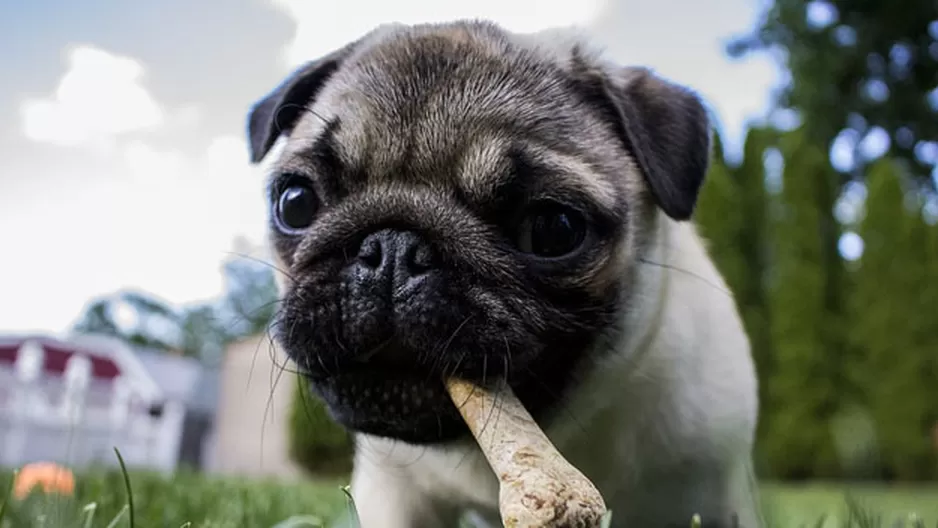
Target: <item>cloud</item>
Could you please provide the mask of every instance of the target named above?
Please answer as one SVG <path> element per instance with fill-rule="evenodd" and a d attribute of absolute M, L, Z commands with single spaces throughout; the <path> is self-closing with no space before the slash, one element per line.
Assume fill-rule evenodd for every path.
<path fill-rule="evenodd" d="M 311 2 L 307 0 L 270 0 L 273 4 L 287 13 L 296 23 L 296 32 L 285 50 L 284 59 L 287 67 L 292 68 L 333 50 L 361 36 L 378 25 L 391 22 L 415 23 L 443 21 L 461 18 L 489 18 L 514 31 L 531 32 L 557 26 L 588 23 L 599 11 L 605 0 L 586 0 L 575 3 L 568 0 L 484 0 L 449 2 L 433 0 L 417 0 L 390 2 L 375 2 L 371 0 L 347 0 L 339 2 Z"/>
<path fill-rule="evenodd" d="M 171 109 L 156 101 L 143 84 L 145 68 L 134 58 L 120 56 L 91 46 L 71 47 L 65 72 L 48 97 L 25 101 L 21 109 L 23 130 L 28 138 L 46 145 L 49 153 L 3 170 L 31 172 L 0 193 L 0 232 L 0 248 L 13 248 L 0 277 L 0 329 L 64 329 L 91 297 L 122 288 L 142 289 L 177 304 L 213 297 L 222 290 L 221 262 L 231 255 L 233 239 L 241 234 L 256 243 L 264 237 L 266 208 L 261 167 L 250 166 L 240 129 L 230 135 L 200 136 L 199 122 L 212 117 L 194 106 Z M 303 0 L 269 0 L 296 20 L 296 32 L 284 48 L 284 69 L 331 51 L 380 24 L 393 21 L 411 23 L 469 17 L 486 17 L 522 33 L 563 25 L 586 25 L 608 43 L 612 57 L 622 63 L 648 63 L 672 79 L 699 88 L 732 128 L 741 127 L 741 119 L 761 108 L 771 76 L 764 65 L 733 66 L 722 57 L 718 40 L 739 29 L 755 9 L 744 0 L 723 0 L 696 6 L 677 0 L 655 2 L 594 0 L 577 5 L 567 1 L 501 0 L 375 3 L 367 0 L 322 3 Z M 65 160 L 55 154 L 58 146 L 80 147 Z M 626 7 L 609 15 L 603 7 L 614 4 Z M 105 147 L 105 156 L 84 156 Z"/>
<path fill-rule="evenodd" d="M 64 146 L 79 147 L 66 164 L 55 155 L 33 161 L 29 168 L 37 177 L 25 179 L 0 196 L 0 223 L 14 228 L 0 230 L 0 247 L 17 249 L 0 276 L 0 327 L 11 329 L 62 330 L 72 323 L 90 298 L 122 289 L 144 290 L 177 305 L 216 297 L 223 291 L 222 262 L 232 256 L 234 239 L 243 236 L 255 244 L 263 240 L 267 223 L 262 168 L 249 164 L 246 140 L 235 134 L 173 142 L 175 130 L 192 130 L 204 118 L 199 107 L 190 105 L 168 111 L 141 85 L 144 69 L 138 61 L 88 46 L 71 47 L 67 69 L 50 98 L 26 101 L 22 109 L 25 136 L 52 149 Z M 146 137 L 132 133 L 147 130 Z"/>
<path fill-rule="evenodd" d="M 264 237 L 266 207 L 263 192 L 263 181 L 257 169 L 248 164 L 244 139 L 233 136 L 220 136 L 210 140 L 200 157 L 192 159 L 173 149 L 160 149 L 139 141 L 128 144 L 124 150 L 123 161 L 129 176 L 118 191 L 125 199 L 115 207 L 115 216 L 126 219 L 127 227 L 122 239 L 130 239 L 123 251 L 135 260 L 126 264 L 140 272 L 134 283 L 176 302 L 210 298 L 222 293 L 221 261 L 229 257 L 235 237 L 244 236 L 256 242 Z"/>
<path fill-rule="evenodd" d="M 342 46 L 381 24 L 391 22 L 415 23 L 479 17 L 491 19 L 512 31 L 531 32 L 554 27 L 575 25 L 586 28 L 616 61 L 624 65 L 637 64 L 648 65 L 668 78 L 695 88 L 717 114 L 731 157 L 738 157 L 741 152 L 741 140 L 748 120 L 763 118 L 769 106 L 769 92 L 780 80 L 778 69 L 765 57 L 757 57 L 738 62 L 729 61 L 723 49 L 727 38 L 749 30 L 761 13 L 759 4 L 744 0 L 725 0 L 695 3 L 684 0 L 662 0 L 655 2 L 636 0 L 592 0 L 576 3 L 565 0 L 487 0 L 448 2 L 417 0 L 377 3 L 370 0 L 351 0 L 324 3 L 305 0 L 269 0 L 296 22 L 296 31 L 284 52 L 285 66 L 292 68 Z"/>
<path fill-rule="evenodd" d="M 222 261 L 233 256 L 235 237 L 243 236 L 256 243 L 263 240 L 266 225 L 263 177 L 247 161 L 245 141 L 239 137 L 223 135 L 208 140 L 198 156 L 188 156 L 177 148 L 160 148 L 137 139 L 118 146 L 113 157 L 91 157 L 52 185 L 37 180 L 14 189 L 0 204 L 0 225 L 18 226 L 0 231 L 0 247 L 15 248 L 15 254 L 5 260 L 4 274 L 0 274 L 0 329 L 63 329 L 73 322 L 89 298 L 125 288 L 145 290 L 176 305 L 217 297 L 223 290 Z"/>
<path fill-rule="evenodd" d="M 68 53 L 68 68 L 51 97 L 24 101 L 21 110 L 25 136 L 31 140 L 63 146 L 84 146 L 101 147 L 111 145 L 114 139 L 127 133 L 154 127 L 164 123 L 164 112 L 153 98 L 141 84 L 144 72 L 143 66 L 136 60 L 108 52 L 92 46 L 73 46 Z"/>
<path fill-rule="evenodd" d="M 741 141 L 748 121 L 762 119 L 770 105 L 771 88 L 777 85 L 781 79 L 779 69 L 765 56 L 754 56 L 738 61 L 730 60 L 724 50 L 728 39 L 750 30 L 760 15 L 761 3 L 748 0 L 727 0 L 695 2 L 684 0 L 660 0 L 653 2 L 634 0 L 609 0 L 604 11 L 591 26 L 597 41 L 605 46 L 609 56 L 620 64 L 648 66 L 665 78 L 689 86 L 697 92 L 717 116 L 725 144 L 731 157 L 736 158 L 741 154 Z"/>

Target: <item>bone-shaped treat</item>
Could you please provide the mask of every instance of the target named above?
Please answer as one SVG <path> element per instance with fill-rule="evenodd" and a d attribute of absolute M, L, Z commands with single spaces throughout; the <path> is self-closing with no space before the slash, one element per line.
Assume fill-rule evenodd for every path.
<path fill-rule="evenodd" d="M 449 393 L 499 480 L 499 503 L 502 520 L 506 528 L 596 528 L 600 526 L 606 511 L 604 500 L 595 486 L 560 454 L 507 385 L 494 393 L 464 381 L 452 379 L 446 382 Z"/>

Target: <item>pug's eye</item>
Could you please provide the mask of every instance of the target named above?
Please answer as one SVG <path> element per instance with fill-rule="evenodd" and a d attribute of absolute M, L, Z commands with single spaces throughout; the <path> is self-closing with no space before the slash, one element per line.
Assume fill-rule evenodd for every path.
<path fill-rule="evenodd" d="M 312 225 L 318 205 L 318 201 L 314 191 L 308 184 L 297 182 L 290 182 L 282 188 L 276 204 L 275 213 L 278 225 L 286 232 L 296 232 L 307 228 Z"/>
<path fill-rule="evenodd" d="M 518 247 L 523 251 L 542 258 L 553 258 L 565 256 L 579 248 L 586 236 L 587 227 L 585 218 L 576 210 L 557 204 L 540 205 L 534 209 L 521 221 L 518 243 Z"/>

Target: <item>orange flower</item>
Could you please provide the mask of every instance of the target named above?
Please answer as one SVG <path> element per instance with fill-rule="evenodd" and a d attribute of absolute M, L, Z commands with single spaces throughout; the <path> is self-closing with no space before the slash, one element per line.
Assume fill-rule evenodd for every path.
<path fill-rule="evenodd" d="M 44 493 L 58 493 L 66 495 L 73 495 L 75 486 L 74 475 L 70 470 L 51 462 L 38 462 L 25 465 L 17 472 L 13 489 L 13 496 L 20 500 L 25 499 L 35 487 L 40 487 Z"/>

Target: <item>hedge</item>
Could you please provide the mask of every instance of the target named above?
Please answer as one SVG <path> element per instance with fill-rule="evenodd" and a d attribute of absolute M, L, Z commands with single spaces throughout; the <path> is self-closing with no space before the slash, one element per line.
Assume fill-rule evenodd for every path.
<path fill-rule="evenodd" d="M 330 476 L 350 473 L 352 464 L 353 440 L 351 435 L 331 418 L 323 401 L 309 390 L 308 382 L 299 376 L 295 376 L 294 388 L 290 411 L 288 442 L 290 458 L 310 474 Z"/>

